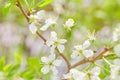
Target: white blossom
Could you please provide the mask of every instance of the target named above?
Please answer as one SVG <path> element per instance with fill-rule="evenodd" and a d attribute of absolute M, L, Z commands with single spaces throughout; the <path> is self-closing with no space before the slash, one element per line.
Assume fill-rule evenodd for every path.
<path fill-rule="evenodd" d="M 52 71 L 54 75 L 58 73 L 57 68 L 56 67 L 60 66 L 62 62 L 62 60 L 56 59 L 56 58 L 55 54 L 51 54 L 47 57 L 42 57 L 41 60 L 44 64 L 44 65 L 41 70 L 42 73 L 46 74 L 50 71 Z"/>
<path fill-rule="evenodd" d="M 116 27 L 113 32 L 112 40 L 115 42 L 119 40 L 120 34 L 120 23 L 116 25 Z"/>
<path fill-rule="evenodd" d="M 64 75 L 63 76 L 64 79 L 77 80 L 86 80 L 85 75 L 86 77 L 86 73 L 82 72 L 83 71 L 79 71 L 76 69 L 71 69 L 70 72 Z"/>
<path fill-rule="evenodd" d="M 116 59 L 115 61 L 114 59 L 113 65 L 110 66 L 111 70 L 110 80 L 111 79 L 112 80 L 116 80 L 120 79 L 120 59 Z"/>
<path fill-rule="evenodd" d="M 114 52 L 115 50 L 116 55 L 120 56 L 120 44 L 116 45 L 114 48 Z"/>
<path fill-rule="evenodd" d="M 97 67 L 92 68 L 90 72 L 91 76 L 90 75 L 91 80 L 101 80 L 99 77 L 99 75 L 101 71 L 101 69 L 100 68 L 96 66 Z"/>
<path fill-rule="evenodd" d="M 78 56 L 83 55 L 87 58 L 92 57 L 94 53 L 93 52 L 91 49 L 87 49 L 90 45 L 90 44 L 89 40 L 86 40 L 82 45 L 78 45 L 74 46 L 75 50 L 74 49 L 71 55 L 72 58 L 74 58 Z"/>
<path fill-rule="evenodd" d="M 29 25 L 29 29 L 33 35 L 34 34 L 35 34 L 37 30 L 37 28 L 34 22 L 33 22 Z"/>
<path fill-rule="evenodd" d="M 56 20 L 52 19 L 53 18 L 48 18 L 45 22 L 45 24 L 39 29 L 43 31 L 44 31 L 48 29 L 48 27 L 49 27 L 54 24 L 56 24 Z"/>
<path fill-rule="evenodd" d="M 88 32 L 88 36 L 89 40 L 94 41 L 96 40 L 95 33 L 95 31 L 91 32 L 93 33 Z"/>
<path fill-rule="evenodd" d="M 69 30 L 71 30 L 71 27 L 75 26 L 74 25 L 74 20 L 70 18 L 69 18 L 64 25 L 65 28 Z"/>
<path fill-rule="evenodd" d="M 63 52 L 65 48 L 63 44 L 67 42 L 67 40 L 65 39 L 58 39 L 57 37 L 57 33 L 53 31 L 52 30 L 51 35 L 50 40 L 49 38 L 46 42 L 47 45 L 51 47 L 51 51 L 49 52 L 54 53 L 55 48 L 57 48 L 61 54 Z"/>

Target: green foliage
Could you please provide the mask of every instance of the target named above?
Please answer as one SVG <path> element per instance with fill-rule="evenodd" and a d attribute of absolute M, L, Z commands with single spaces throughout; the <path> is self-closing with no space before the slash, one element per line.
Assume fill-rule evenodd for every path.
<path fill-rule="evenodd" d="M 39 61 L 39 58 L 30 57 L 29 59 L 28 57 L 28 65 L 32 71 L 33 70 L 40 71 L 41 68 L 43 64 Z"/>
<path fill-rule="evenodd" d="M 5 57 L 3 56 L 0 60 L 0 71 L 3 70 L 5 63 Z"/>
<path fill-rule="evenodd" d="M 100 78 L 103 79 L 108 76 L 110 75 L 110 65 L 104 61 L 103 60 L 103 65 L 102 65 L 104 69 L 103 68 L 100 74 Z"/>
<path fill-rule="evenodd" d="M 13 76 L 13 75 L 17 74 L 18 71 L 20 67 L 20 64 L 16 64 L 12 66 L 11 67 L 8 72 L 7 75 L 8 78 Z"/>
<path fill-rule="evenodd" d="M 9 2 L 5 4 L 2 8 L 3 15 L 7 15 L 11 7 L 15 4 L 16 0 L 10 0 Z"/>
<path fill-rule="evenodd" d="M 52 3 L 54 1 L 52 0 L 43 0 L 36 5 L 39 7 L 43 7 Z"/>

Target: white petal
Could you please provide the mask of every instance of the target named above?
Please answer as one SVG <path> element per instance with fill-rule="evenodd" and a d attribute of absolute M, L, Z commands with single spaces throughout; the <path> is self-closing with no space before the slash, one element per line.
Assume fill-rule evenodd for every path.
<path fill-rule="evenodd" d="M 67 20 L 64 26 L 70 28 L 74 25 L 74 20 L 70 18 L 70 19 Z"/>
<path fill-rule="evenodd" d="M 41 60 L 43 62 L 47 64 L 49 61 L 50 60 L 46 57 L 42 57 Z"/>
<path fill-rule="evenodd" d="M 54 31 L 52 31 L 51 34 L 51 39 L 56 40 L 57 40 L 57 33 Z"/>
<path fill-rule="evenodd" d="M 91 76 L 91 80 L 102 80 L 98 77 L 100 76 Z"/>
<path fill-rule="evenodd" d="M 45 10 L 41 10 L 37 12 L 36 15 L 37 17 L 38 15 L 39 20 L 41 20 L 45 19 L 46 15 L 46 14 Z"/>
<path fill-rule="evenodd" d="M 85 57 L 87 57 L 88 58 L 93 56 L 94 54 L 92 50 L 85 50 L 84 53 Z"/>
<path fill-rule="evenodd" d="M 48 18 L 45 22 L 45 23 L 50 25 L 55 24 L 56 24 L 56 21 L 54 19 L 50 18 Z"/>
<path fill-rule="evenodd" d="M 83 50 L 83 49 L 82 45 L 78 45 L 74 46 L 75 49 L 79 51 L 79 50 Z"/>
<path fill-rule="evenodd" d="M 69 73 L 68 73 L 64 75 L 63 76 L 64 79 L 68 79 L 72 78 L 72 75 Z"/>
<path fill-rule="evenodd" d="M 47 65 L 43 66 L 43 68 L 41 70 L 41 71 L 43 74 L 47 74 L 50 70 L 50 67 Z"/>
<path fill-rule="evenodd" d="M 71 58 L 76 58 L 78 55 L 79 54 L 78 51 L 76 51 L 74 50 L 71 55 Z"/>
<path fill-rule="evenodd" d="M 35 34 L 37 30 L 37 28 L 34 22 L 32 22 L 29 26 L 29 30 L 33 33 L 31 34 Z"/>
<path fill-rule="evenodd" d="M 54 53 L 56 46 L 52 45 L 50 51 L 51 54 L 55 54 Z"/>
<path fill-rule="evenodd" d="M 62 62 L 62 60 L 55 60 L 54 62 L 53 60 L 53 65 L 58 66 L 60 66 Z"/>
<path fill-rule="evenodd" d="M 60 39 L 60 43 L 66 43 L 68 41 L 65 39 Z"/>
<path fill-rule="evenodd" d="M 87 40 L 82 44 L 84 45 L 82 45 L 84 49 L 88 48 L 90 46 L 90 42 L 91 41 Z"/>
<path fill-rule="evenodd" d="M 93 75 L 98 76 L 99 75 L 101 71 L 100 67 L 94 67 L 91 71 L 91 72 Z"/>
<path fill-rule="evenodd" d="M 58 45 L 57 47 L 60 53 L 63 53 L 64 49 L 65 49 L 64 45 Z"/>
<path fill-rule="evenodd" d="M 54 55 L 56 54 L 50 54 L 49 57 L 49 61 L 54 61 L 56 56 Z"/>
<path fill-rule="evenodd" d="M 55 75 L 59 72 L 58 71 L 55 66 L 51 66 L 51 69 L 53 73 L 53 75 Z"/>
<path fill-rule="evenodd" d="M 112 40 L 113 38 L 114 43 L 116 41 L 118 41 L 118 34 L 114 32 L 113 35 Z"/>
<path fill-rule="evenodd" d="M 119 44 L 115 46 L 114 49 L 115 53 L 119 56 L 120 56 L 120 44 Z"/>
<path fill-rule="evenodd" d="M 40 29 L 40 30 L 45 31 L 51 26 L 48 24 L 43 25 Z"/>

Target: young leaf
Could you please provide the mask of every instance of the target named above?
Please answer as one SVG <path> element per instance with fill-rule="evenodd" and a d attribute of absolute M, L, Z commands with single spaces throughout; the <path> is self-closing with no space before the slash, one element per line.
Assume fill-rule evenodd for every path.
<path fill-rule="evenodd" d="M 20 66 L 21 65 L 17 64 L 13 66 L 12 66 L 10 70 L 8 72 L 7 77 L 10 77 L 17 73 L 17 72 L 20 67 Z"/>
<path fill-rule="evenodd" d="M 36 5 L 39 7 L 43 7 L 48 5 L 52 3 L 54 1 L 52 0 L 44 0 L 40 2 Z"/>
<path fill-rule="evenodd" d="M 3 15 L 7 15 L 11 7 L 11 6 L 15 4 L 16 0 L 10 0 L 8 3 L 3 6 L 2 7 L 2 11 Z"/>
<path fill-rule="evenodd" d="M 5 57 L 2 57 L 0 60 L 0 70 L 3 70 L 5 63 Z"/>
<path fill-rule="evenodd" d="M 39 70 L 40 69 L 42 65 L 41 66 L 40 62 L 38 58 L 34 58 L 30 57 L 32 58 L 28 58 L 28 64 L 31 69 L 35 70 Z"/>

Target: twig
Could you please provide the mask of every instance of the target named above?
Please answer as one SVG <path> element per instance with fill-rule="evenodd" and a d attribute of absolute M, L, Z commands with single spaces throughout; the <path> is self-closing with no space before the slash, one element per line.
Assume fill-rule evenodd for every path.
<path fill-rule="evenodd" d="M 102 58 L 106 52 L 112 50 L 114 48 L 112 47 L 110 48 L 104 48 L 104 50 L 97 55 L 97 56 L 92 58 L 84 59 L 78 62 L 71 66 L 71 68 L 74 68 L 82 64 L 88 63 L 89 62 L 93 62 L 97 60 Z M 110 55 L 109 54 L 109 56 L 110 56 Z"/>
<path fill-rule="evenodd" d="M 19 0 L 17 0 L 16 4 L 20 9 L 23 15 L 24 15 L 28 22 L 29 22 L 29 17 L 27 16 L 20 3 Z"/>
<path fill-rule="evenodd" d="M 69 61 L 64 54 L 60 53 L 59 52 L 57 49 L 56 50 L 59 54 L 65 61 L 67 65 L 68 69 L 68 72 L 71 66 Z M 25 17 L 28 22 L 29 22 L 29 18 L 24 11 L 19 1 L 20 0 L 17 0 L 17 3 L 16 4 L 20 9 L 22 13 Z M 44 35 L 43 37 L 39 31 L 36 31 L 36 33 L 45 43 L 46 41 L 46 39 L 44 37 Z"/>

